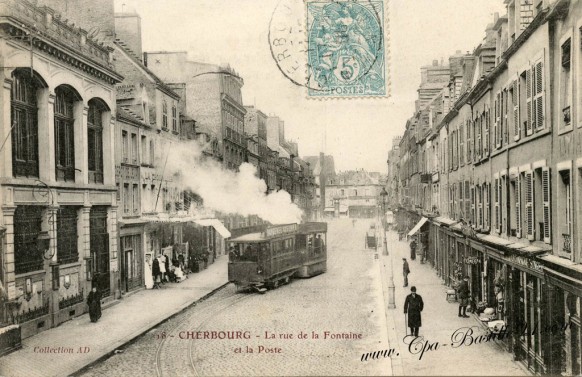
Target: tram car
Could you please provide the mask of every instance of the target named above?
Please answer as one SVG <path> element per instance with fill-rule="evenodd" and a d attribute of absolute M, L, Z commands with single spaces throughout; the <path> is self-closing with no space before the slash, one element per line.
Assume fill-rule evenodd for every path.
<path fill-rule="evenodd" d="M 238 290 L 253 288 L 262 293 L 269 289 L 276 289 L 279 285 L 288 283 L 292 277 L 307 278 L 326 272 L 327 250 L 327 223 L 317 222 L 309 222 L 301 224 L 289 224 L 266 227 L 264 231 L 246 234 L 230 240 L 228 271 L 229 281 L 234 283 Z"/>

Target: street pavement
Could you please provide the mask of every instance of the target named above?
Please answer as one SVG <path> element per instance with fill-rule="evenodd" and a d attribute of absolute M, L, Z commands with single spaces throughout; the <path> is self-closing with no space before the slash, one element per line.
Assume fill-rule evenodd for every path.
<path fill-rule="evenodd" d="M 474 331 L 473 338 L 484 333 L 477 317 L 463 318 L 458 317 L 458 304 L 447 302 L 446 295 L 447 288 L 429 263 L 421 264 L 418 253 L 415 261 L 410 261 L 410 250 L 407 242 L 398 240 L 398 234 L 393 231 L 387 231 L 388 256 L 381 255 L 383 249 L 379 248 L 380 266 L 378 270 L 383 277 L 384 301 L 388 302 L 387 289 L 388 275 L 390 268 L 390 257 L 393 263 L 396 309 L 386 309 L 389 335 L 391 347 L 396 348 L 400 354 L 400 358 L 393 358 L 393 375 L 448 375 L 455 376 L 482 375 L 525 376 L 530 375 L 526 369 L 512 359 L 512 355 L 494 342 L 467 345 L 471 342 L 468 337 L 463 346 L 457 346 L 462 342 L 452 342 L 452 336 L 457 329 L 470 328 Z M 410 292 L 410 286 L 416 286 L 417 292 L 423 299 L 422 325 L 419 334 L 426 343 L 416 343 L 410 348 L 410 336 L 405 344 L 404 338 L 409 331 L 406 327 L 403 306 L 406 297 Z M 407 258 L 411 272 L 408 277 L 409 287 L 403 288 L 402 258 Z M 421 357 L 422 349 L 426 350 Z"/>
<path fill-rule="evenodd" d="M 186 308 L 196 301 L 213 292 L 227 282 L 227 257 L 223 256 L 200 273 L 189 274 L 189 278 L 180 283 L 165 283 L 160 290 L 142 290 L 125 297 L 117 304 L 103 310 L 101 319 L 96 323 L 91 323 L 87 313 L 57 327 L 23 340 L 23 348 L 0 359 L 0 376 L 18 377 L 49 376 L 67 376 L 100 359 L 175 314 Z M 73 348 L 74 353 L 41 353 L 45 347 Z M 78 353 L 79 347 L 89 347 L 88 353 Z"/>
<path fill-rule="evenodd" d="M 382 291 L 373 252 L 364 249 L 364 236 L 370 221 L 360 221 L 353 227 L 351 220 L 338 220 L 329 224 L 327 241 L 328 259 L 327 272 L 309 279 L 295 279 L 288 284 L 262 294 L 252 293 L 235 293 L 234 287 L 230 285 L 155 329 L 129 346 L 124 351 L 89 369 L 83 376 L 121 375 L 126 376 L 189 376 L 194 375 L 215 376 L 362 375 L 388 375 L 391 371 L 391 358 L 361 362 L 362 354 L 387 349 L 386 317 L 382 303 Z M 195 333 L 199 331 L 240 331 L 249 335 L 247 339 L 181 339 L 189 331 Z M 328 334 L 361 334 L 361 339 L 332 339 Z M 307 334 L 305 339 L 298 338 L 300 333 Z M 159 339 L 165 335 L 165 342 Z"/>

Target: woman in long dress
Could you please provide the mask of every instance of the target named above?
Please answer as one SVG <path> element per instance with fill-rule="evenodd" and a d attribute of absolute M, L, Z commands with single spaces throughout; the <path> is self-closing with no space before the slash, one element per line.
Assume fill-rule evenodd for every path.
<path fill-rule="evenodd" d="M 97 322 L 101 315 L 101 293 L 98 291 L 96 286 L 93 286 L 92 290 L 89 294 L 87 300 L 89 308 L 89 313 L 91 322 Z"/>
<path fill-rule="evenodd" d="M 152 289 L 154 284 L 154 279 L 151 266 L 150 265 L 150 258 L 148 255 L 145 265 L 145 276 L 144 281 L 145 279 L 145 285 L 146 289 Z"/>

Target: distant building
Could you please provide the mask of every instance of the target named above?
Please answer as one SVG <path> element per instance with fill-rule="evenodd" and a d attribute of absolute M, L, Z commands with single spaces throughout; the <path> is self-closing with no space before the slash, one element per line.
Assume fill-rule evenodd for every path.
<path fill-rule="evenodd" d="M 218 140 L 218 147 L 221 152 L 223 164 L 226 168 L 236 170 L 245 160 L 247 138 L 245 137 L 244 122 L 246 111 L 243 105 L 241 88 L 244 84 L 243 79 L 229 66 L 223 66 L 192 61 L 187 59 L 187 53 L 182 51 L 178 52 L 159 51 L 144 53 L 144 64 L 163 80 L 183 98 L 185 114 L 197 120 L 197 124 L 209 134 Z"/>
<path fill-rule="evenodd" d="M 324 211 L 326 217 L 372 218 L 377 216 L 380 203 L 379 196 L 383 186 L 379 173 L 370 173 L 362 169 L 360 170 L 340 172 L 333 178 L 328 179 L 325 188 L 325 207 Z"/>

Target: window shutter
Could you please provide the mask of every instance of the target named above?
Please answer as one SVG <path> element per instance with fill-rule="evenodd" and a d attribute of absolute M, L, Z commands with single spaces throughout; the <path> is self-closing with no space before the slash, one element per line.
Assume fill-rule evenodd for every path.
<path fill-rule="evenodd" d="M 526 101 L 527 111 L 526 132 L 526 136 L 530 136 L 533 132 L 533 126 L 534 120 L 532 108 L 532 70 L 528 69 L 526 72 Z"/>
<path fill-rule="evenodd" d="M 501 226 L 501 217 L 499 211 L 499 182 L 500 184 L 499 178 L 495 178 L 495 186 L 493 189 L 493 197 L 495 208 L 494 207 L 495 215 L 495 228 L 498 233 Z"/>
<path fill-rule="evenodd" d="M 522 222 L 521 215 L 521 205 L 522 187 L 521 174 L 518 174 L 517 178 L 516 187 L 517 191 L 515 196 L 516 200 L 516 206 L 515 210 L 516 218 L 516 236 L 521 239 L 521 231 L 522 227 L 521 220 Z"/>
<path fill-rule="evenodd" d="M 535 128 L 540 129 L 544 128 L 543 88 L 543 64 L 541 61 L 535 64 L 535 86 L 533 90 L 535 95 L 534 102 L 534 106 Z"/>
<path fill-rule="evenodd" d="M 495 96 L 495 121 L 493 124 L 493 140 L 495 145 L 495 149 L 500 147 L 500 143 L 499 142 L 501 138 L 500 139 L 499 134 L 501 115 L 501 110 L 500 112 L 501 104 L 501 93 L 497 93 Z"/>
<path fill-rule="evenodd" d="M 485 128 L 483 136 L 483 151 L 484 157 L 488 157 L 489 155 L 489 147 L 490 143 L 489 134 L 490 114 L 490 110 L 487 110 L 485 118 Z"/>
<path fill-rule="evenodd" d="M 543 216 L 544 242 L 551 243 L 551 191 L 551 181 L 550 170 L 547 166 L 542 169 L 542 190 L 543 212 Z"/>
<path fill-rule="evenodd" d="M 482 192 L 482 186 L 478 186 L 476 187 L 477 193 L 477 206 L 478 204 L 477 211 L 477 225 L 480 229 L 483 225 L 482 216 L 482 210 L 483 206 L 482 197 L 483 197 Z"/>
<path fill-rule="evenodd" d="M 471 220 L 472 224 L 475 224 L 476 223 L 475 214 L 476 205 L 475 200 L 476 202 L 475 192 L 475 188 L 474 186 L 470 188 L 471 206 Z"/>
<path fill-rule="evenodd" d="M 484 226 L 487 230 L 489 227 L 490 207 L 490 184 L 485 184 L 484 187 L 484 204 L 483 208 L 484 212 Z"/>
<path fill-rule="evenodd" d="M 534 206 L 533 208 L 534 190 L 533 173 L 530 171 L 525 173 L 525 194 L 526 228 L 526 232 L 528 240 L 534 240 L 535 236 L 534 217 Z"/>
<path fill-rule="evenodd" d="M 503 122 L 502 133 L 504 146 L 508 144 L 509 124 L 509 112 L 510 114 L 509 105 L 509 90 L 506 88 L 503 93 Z"/>
<path fill-rule="evenodd" d="M 512 87 L 513 87 L 512 94 L 513 111 L 514 129 L 514 140 L 519 140 L 521 129 L 520 131 L 519 112 L 519 103 L 518 82 L 517 80 L 513 82 Z"/>

